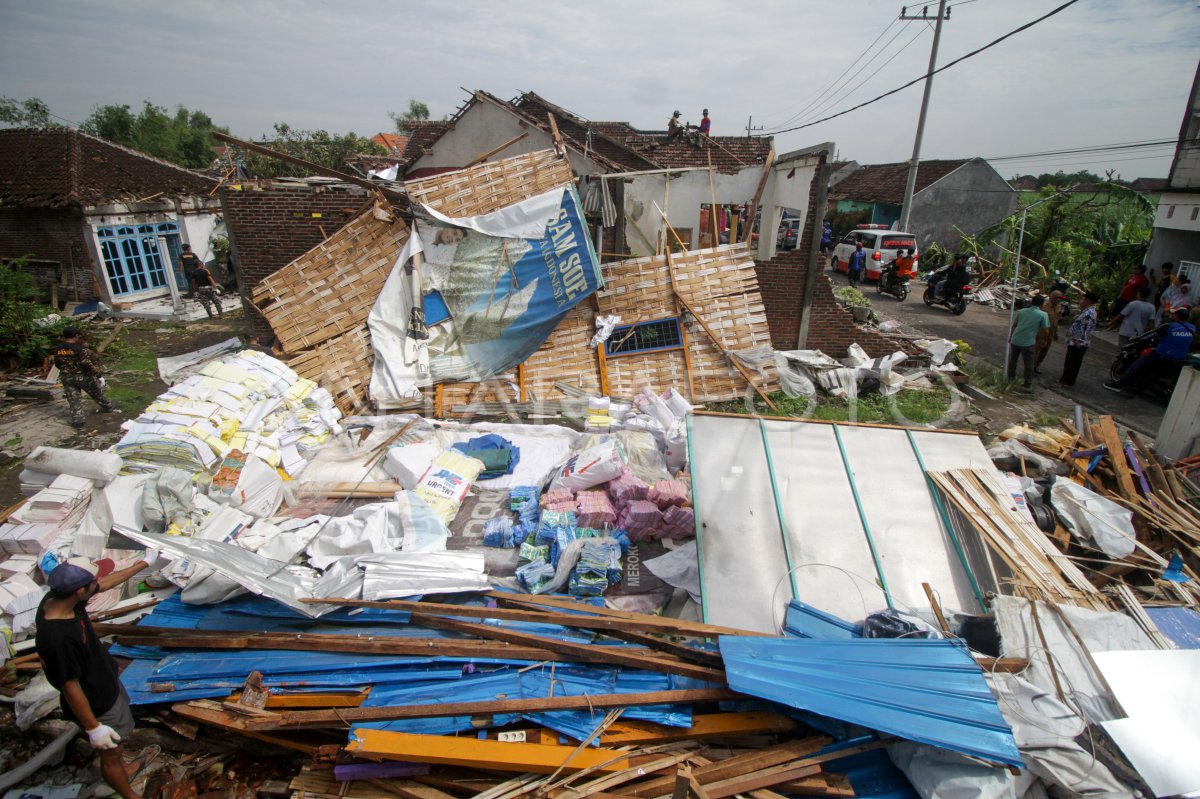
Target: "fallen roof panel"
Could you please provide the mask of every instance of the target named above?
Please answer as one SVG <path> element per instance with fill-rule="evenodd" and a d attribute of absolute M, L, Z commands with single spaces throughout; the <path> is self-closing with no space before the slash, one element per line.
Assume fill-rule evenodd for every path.
<path fill-rule="evenodd" d="M 920 742 L 1007 764 L 1023 766 L 1010 726 L 1005 722 L 980 669 L 964 646 L 945 640 L 850 639 L 841 641 L 728 637 L 719 639 L 730 685 L 736 691 Z"/>

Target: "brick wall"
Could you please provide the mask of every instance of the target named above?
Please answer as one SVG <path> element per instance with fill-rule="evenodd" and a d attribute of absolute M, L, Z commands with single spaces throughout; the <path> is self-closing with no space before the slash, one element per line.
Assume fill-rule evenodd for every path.
<path fill-rule="evenodd" d="M 250 291 L 258 283 L 323 241 L 343 226 L 363 205 L 368 197 L 365 189 L 343 185 L 329 186 L 284 186 L 265 181 L 222 187 L 220 197 L 231 244 L 243 305 L 255 331 L 261 335 L 271 336 L 270 326 L 249 300 Z"/>
<path fill-rule="evenodd" d="M 801 305 L 805 289 L 809 245 L 803 244 L 800 248 L 780 254 L 767 262 L 755 262 L 774 349 L 783 351 L 794 350 L 797 344 Z M 832 284 L 827 273 L 818 271 L 813 296 L 806 349 L 818 349 L 835 358 L 844 357 L 847 346 L 857 342 L 871 357 L 880 357 L 904 348 L 903 342 L 857 325 L 849 311 L 839 305 L 834 297 Z"/>
<path fill-rule="evenodd" d="M 52 263 L 32 263 L 27 268 L 44 292 L 44 300 L 49 301 L 51 283 L 58 282 L 58 297 L 60 301 L 88 301 L 98 297 L 94 267 L 84 237 L 85 220 L 80 210 L 32 209 L 0 209 L 0 259 L 9 259 L 29 255 L 33 260 Z"/>

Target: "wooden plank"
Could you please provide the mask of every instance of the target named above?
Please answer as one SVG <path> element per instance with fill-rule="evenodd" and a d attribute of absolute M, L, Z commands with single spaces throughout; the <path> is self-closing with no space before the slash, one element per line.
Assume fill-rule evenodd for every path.
<path fill-rule="evenodd" d="M 782 744 L 766 749 L 739 755 L 701 766 L 695 770 L 696 776 L 703 781 L 715 781 L 743 775 L 785 763 L 810 754 L 831 743 L 831 738 L 816 736 Z M 664 795 L 670 791 L 674 783 L 674 776 L 654 778 L 624 791 L 631 796 L 647 799 Z"/>
<path fill-rule="evenodd" d="M 331 604 L 353 607 L 386 608 L 404 611 L 425 616 L 440 616 L 506 620 L 548 624 L 600 631 L 611 631 L 680 634 L 682 630 L 676 620 L 647 614 L 633 614 L 640 618 L 620 618 L 608 616 L 560 612 L 551 609 L 533 610 L 506 608 L 493 608 L 420 601 L 398 600 L 384 600 L 376 601 L 345 598 L 301 599 L 306 604 Z"/>
<path fill-rule="evenodd" d="M 458 716 L 482 717 L 514 713 L 534 713 L 570 710 L 643 706 L 658 704 L 718 702 L 746 698 L 741 694 L 727 689 L 705 688 L 617 694 L 605 694 L 507 699 L 478 702 L 445 702 L 434 704 L 305 711 L 281 713 L 271 718 L 242 719 L 231 723 L 230 728 L 260 731 L 331 728 L 346 728 L 362 722 Z M 210 707 L 205 718 L 194 717 L 194 703 L 185 702 L 174 704 L 171 708 L 181 716 L 216 724 L 215 719 L 224 718 L 229 714 L 213 713 Z"/>
<path fill-rule="evenodd" d="M 689 677 L 719 684 L 725 684 L 724 669 L 716 669 L 675 660 L 624 651 L 619 647 L 607 647 L 561 640 L 489 625 L 455 620 L 443 617 L 412 613 L 413 620 L 421 625 L 519 645 L 534 646 L 564 655 L 584 663 L 605 663 Z"/>
<path fill-rule="evenodd" d="M 511 139 L 495 147 L 481 153 L 469 162 L 462 168 L 468 168 L 483 163 L 493 156 L 501 152 L 508 147 L 521 141 L 529 135 L 528 130 Z"/>
<path fill-rule="evenodd" d="M 1129 437 L 1134 446 L 1140 453 L 1145 463 L 1147 476 L 1154 491 L 1169 497 L 1173 497 L 1174 493 L 1166 478 L 1164 470 L 1152 450 L 1141 437 L 1135 431 L 1129 430 Z"/>
<path fill-rule="evenodd" d="M 686 728 L 670 727 L 646 721 L 630 720 L 621 720 L 614 723 L 602 734 L 600 740 L 603 745 L 637 745 L 675 741 L 699 740 L 746 735 L 786 733 L 796 728 L 796 722 L 787 716 L 763 711 L 752 711 L 694 715 L 691 726 Z"/>
<path fill-rule="evenodd" d="M 780 766 L 746 775 L 731 778 L 713 783 L 705 783 L 704 788 L 709 799 L 721 799 L 738 794 L 747 793 L 756 789 L 770 787 L 784 782 L 814 775 L 822 771 L 820 764 L 809 764 L 798 762 Z"/>
<path fill-rule="evenodd" d="M 344 751 L 359 757 L 473 767 L 522 773 L 554 773 L 560 769 L 571 771 L 593 768 L 601 772 L 620 772 L 649 763 L 655 758 L 601 748 L 582 748 L 552 744 L 513 743 L 466 737 L 403 733 L 359 727 Z"/>
<path fill-rule="evenodd" d="M 1128 465 L 1122 444 L 1113 417 L 1105 415 L 1100 417 L 1098 427 L 1100 439 L 1108 453 L 1110 463 L 1116 475 L 1118 491 L 1126 500 L 1135 501 L 1138 494 L 1133 481 L 1133 477 Z"/>
<path fill-rule="evenodd" d="M 551 607 L 581 613 L 638 621 L 645 620 L 649 614 L 639 613 L 592 605 L 574 600 L 541 595 L 526 595 L 495 591 L 491 591 L 482 595 L 504 605 Z M 677 634 L 712 638 L 724 635 L 778 637 L 763 633 L 680 619 L 670 619 L 671 624 Z"/>

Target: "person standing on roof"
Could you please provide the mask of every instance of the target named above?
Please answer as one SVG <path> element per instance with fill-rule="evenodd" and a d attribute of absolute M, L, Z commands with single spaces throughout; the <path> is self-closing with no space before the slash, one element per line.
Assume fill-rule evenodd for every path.
<path fill-rule="evenodd" d="M 704 136 L 710 136 L 711 124 L 711 120 L 709 116 L 709 112 L 707 108 L 705 108 L 702 113 L 702 117 L 698 129 L 699 133 Z"/>
<path fill-rule="evenodd" d="M 684 129 L 683 125 L 680 121 L 681 113 L 679 110 L 675 110 L 668 123 L 667 132 L 668 141 L 672 141 L 680 137 L 684 133 Z"/>
<path fill-rule="evenodd" d="M 59 377 L 70 412 L 72 425 L 80 429 L 85 423 L 82 401 L 82 393 L 86 392 L 100 407 L 103 413 L 114 413 L 120 409 L 104 394 L 102 382 L 102 370 L 97 353 L 81 343 L 79 328 L 67 327 L 62 330 L 63 339 L 53 352 L 52 361 L 59 371 Z"/>
<path fill-rule="evenodd" d="M 187 298 L 192 298 L 196 296 L 197 286 L 194 275 L 196 269 L 204 266 L 203 261 L 191 251 L 191 245 L 186 243 L 181 246 L 180 262 L 183 274 L 188 284 L 188 289 Z"/>
<path fill-rule="evenodd" d="M 133 732 L 134 724 L 128 696 L 119 679 L 117 664 L 96 635 L 86 610 L 87 603 L 96 594 L 120 585 L 143 570 L 157 567 L 159 558 L 157 551 L 149 549 L 141 559 L 128 568 L 101 576 L 99 567 L 84 558 L 76 558 L 56 566 L 47 577 L 49 592 L 42 600 L 36 612 L 36 647 L 47 681 L 60 692 L 60 705 L 65 718 L 78 724 L 83 728 L 93 749 L 99 752 L 103 779 L 124 799 L 140 799 L 129 783 L 134 775 L 158 754 L 158 747 L 148 747 L 136 762 L 127 765 L 124 760 L 123 743 Z"/>
<path fill-rule="evenodd" d="M 856 242 L 855 251 L 849 256 L 847 274 L 849 284 L 856 287 L 859 283 L 862 271 L 865 267 L 866 259 L 866 254 L 863 248 L 862 240 Z"/>

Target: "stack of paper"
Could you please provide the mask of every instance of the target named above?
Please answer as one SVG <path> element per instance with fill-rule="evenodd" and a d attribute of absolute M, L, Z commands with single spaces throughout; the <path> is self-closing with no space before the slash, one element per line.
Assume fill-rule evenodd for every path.
<path fill-rule="evenodd" d="M 48 486 L 37 493 L 22 507 L 13 513 L 10 518 L 22 523 L 61 523 L 71 517 L 80 515 L 90 500 L 93 484 L 91 480 L 71 475 L 63 474 L 56 477 Z"/>

